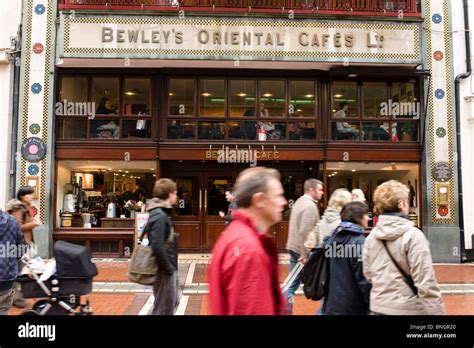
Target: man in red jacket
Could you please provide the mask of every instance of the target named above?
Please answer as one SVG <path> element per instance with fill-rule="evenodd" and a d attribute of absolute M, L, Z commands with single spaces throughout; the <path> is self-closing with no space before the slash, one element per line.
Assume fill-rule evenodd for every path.
<path fill-rule="evenodd" d="M 247 169 L 240 173 L 237 179 L 234 192 L 238 209 L 233 214 L 233 220 L 219 238 L 214 247 L 211 264 L 208 270 L 210 314 L 215 315 L 271 315 L 286 314 L 285 301 L 281 292 L 278 280 L 278 255 L 276 245 L 273 238 L 267 234 L 270 227 L 282 220 L 283 210 L 287 202 L 284 196 L 284 191 L 280 181 L 280 173 L 276 170 L 263 167 L 256 167 Z"/>

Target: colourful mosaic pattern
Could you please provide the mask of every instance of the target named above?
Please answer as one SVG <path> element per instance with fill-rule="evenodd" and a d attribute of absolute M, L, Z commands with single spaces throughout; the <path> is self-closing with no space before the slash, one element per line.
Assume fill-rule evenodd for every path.
<path fill-rule="evenodd" d="M 41 128 L 37 123 L 32 123 L 34 124 L 31 124 L 29 128 L 30 132 L 34 135 L 36 135 L 40 132 Z"/>

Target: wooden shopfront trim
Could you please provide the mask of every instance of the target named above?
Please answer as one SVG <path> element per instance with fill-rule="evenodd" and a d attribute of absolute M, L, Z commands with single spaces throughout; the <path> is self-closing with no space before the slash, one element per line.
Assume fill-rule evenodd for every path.
<path fill-rule="evenodd" d="M 87 147 L 89 148 L 74 146 L 76 147 L 58 147 L 56 150 L 56 160 L 123 160 L 127 156 L 131 161 L 142 160 L 156 160 L 157 154 L 156 144 L 151 145 L 154 147 L 137 147 L 127 146 L 111 148 L 109 142 L 101 147 Z"/>

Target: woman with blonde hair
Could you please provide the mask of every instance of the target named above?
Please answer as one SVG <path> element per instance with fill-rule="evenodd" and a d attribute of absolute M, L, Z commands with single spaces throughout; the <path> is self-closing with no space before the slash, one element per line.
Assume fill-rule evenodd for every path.
<path fill-rule="evenodd" d="M 352 195 L 352 201 L 356 201 L 364 203 L 366 203 L 366 200 L 364 192 L 361 189 L 357 188 L 355 189 L 353 189 L 351 193 Z"/>
<path fill-rule="evenodd" d="M 363 258 L 363 272 L 366 278 L 372 285 L 370 296 L 370 309 L 373 314 L 394 315 L 439 315 L 446 314 L 440 291 L 436 280 L 428 241 L 423 233 L 408 219 L 409 205 L 409 189 L 403 184 L 392 179 L 378 186 L 374 193 L 374 203 L 380 215 L 378 223 L 367 238 L 364 245 Z"/>
<path fill-rule="evenodd" d="M 325 237 L 330 234 L 338 227 L 341 222 L 341 211 L 344 206 L 352 201 L 352 197 L 350 192 L 344 188 L 339 188 L 334 191 L 329 200 L 328 205 L 323 215 L 319 224 L 319 241 L 322 242 Z"/>

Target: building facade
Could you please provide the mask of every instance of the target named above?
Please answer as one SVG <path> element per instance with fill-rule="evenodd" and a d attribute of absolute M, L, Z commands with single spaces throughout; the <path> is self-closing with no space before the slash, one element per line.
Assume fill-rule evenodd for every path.
<path fill-rule="evenodd" d="M 208 252 L 225 226 L 219 214 L 228 207 L 223 194 L 233 183 L 239 172 L 248 166 L 263 165 L 280 169 L 288 205 L 283 221 L 272 229 L 280 249 L 285 249 L 291 205 L 301 194 L 305 178 L 318 177 L 325 183 L 324 207 L 331 192 L 340 187 L 363 189 L 369 205 L 376 186 L 387 179 L 397 179 L 411 187 L 411 218 L 423 229 L 431 243 L 434 260 L 441 262 L 461 262 L 462 249 L 457 200 L 456 147 L 450 31 L 450 8 L 442 1 L 216 1 L 115 1 L 83 0 L 79 1 L 25 0 L 23 22 L 28 32 L 22 44 L 34 49 L 23 57 L 20 136 L 24 155 L 18 163 L 21 184 L 33 183 L 37 189 L 36 209 L 46 224 L 36 234 L 44 254 L 49 253 L 53 240 L 63 239 L 89 246 L 97 256 L 127 256 L 133 246 L 133 209 L 126 209 L 131 203 L 149 199 L 155 178 L 170 177 L 177 181 L 179 201 L 174 216 L 181 251 Z"/>

